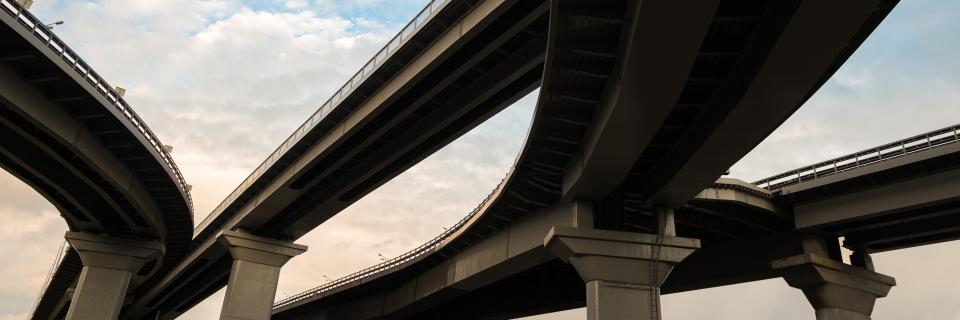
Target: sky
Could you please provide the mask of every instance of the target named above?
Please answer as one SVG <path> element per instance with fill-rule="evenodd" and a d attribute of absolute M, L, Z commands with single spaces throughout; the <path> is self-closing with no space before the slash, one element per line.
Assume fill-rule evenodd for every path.
<path fill-rule="evenodd" d="M 199 0 L 37 0 L 32 11 L 45 21 L 65 20 L 54 31 L 109 82 L 127 89 L 126 99 L 164 143 L 175 146 L 173 156 L 193 189 L 195 221 L 199 222 L 256 166 L 425 5 L 426 0 Z M 958 38 L 960 2 L 928 0 L 903 1 L 851 59 L 787 122 L 731 169 L 731 177 L 752 180 L 960 122 L 960 64 L 953 57 L 960 49 Z M 536 99 L 536 91 L 361 200 L 296 242 L 310 246 L 310 251 L 291 260 L 283 269 L 277 295 L 280 299 L 379 262 L 379 255 L 394 257 L 430 239 L 469 212 L 493 188 L 512 163 L 524 139 Z M 0 320 L 24 319 L 28 316 L 60 243 L 67 226 L 54 208 L 37 193 L 7 173 L 0 171 L 0 256 L 5 258 L 0 267 Z M 873 319 L 960 319 L 960 282 L 954 274 L 960 267 L 960 242 L 952 242 L 874 255 L 877 271 L 898 278 L 889 296 L 878 301 Z M 711 319 L 723 320 L 812 319 L 813 312 L 799 290 L 788 287 L 781 279 L 770 280 L 663 296 L 664 317 L 676 320 Z M 220 291 L 179 318 L 187 320 L 212 319 L 218 316 L 223 295 Z M 585 319 L 584 310 L 578 309 L 529 319 Z"/>

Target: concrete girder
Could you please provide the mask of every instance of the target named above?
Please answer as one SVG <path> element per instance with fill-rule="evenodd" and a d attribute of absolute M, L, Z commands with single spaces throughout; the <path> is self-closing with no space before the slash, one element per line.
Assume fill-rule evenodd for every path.
<path fill-rule="evenodd" d="M 578 199 L 595 200 L 603 198 L 619 184 L 630 170 L 675 104 L 696 58 L 696 54 L 710 25 L 719 0 L 688 2 L 657 1 L 630 2 L 628 18 L 622 38 L 616 65 L 594 115 L 591 126 L 574 159 L 566 168 L 563 180 L 563 194 L 565 199 Z"/>
<path fill-rule="evenodd" d="M 815 201 L 794 204 L 794 211 L 797 227 L 803 229 L 813 228 L 818 229 L 832 225 L 892 212 L 900 211 L 926 204 L 955 200 L 960 197 L 957 192 L 960 188 L 960 170 L 954 170 L 935 173 L 899 182 Z"/>
<path fill-rule="evenodd" d="M 20 135 L 53 161 L 48 167 L 34 168 L 30 156 L 23 151 L 13 152 L 9 155 L 25 159 L 18 162 L 33 172 L 35 177 L 46 181 L 47 185 L 59 187 L 58 178 L 68 179 L 72 177 L 95 192 L 95 196 L 101 198 L 94 212 L 87 211 L 85 218 L 93 219 L 93 225 L 81 219 L 69 222 L 73 225 L 86 227 L 78 230 L 93 232 L 108 232 L 99 220 L 104 220 L 112 213 L 125 224 L 134 235 L 164 239 L 166 230 L 160 209 L 137 178 L 136 174 L 119 161 L 104 145 L 79 122 L 70 118 L 66 111 L 39 92 L 19 79 L 15 73 L 5 66 L 0 66 L 0 99 L 14 112 L 31 123 L 45 135 L 57 141 L 57 146 L 49 146 L 30 133 L 21 131 Z M 148 225 L 140 227 L 119 205 L 120 199 L 116 199 L 100 186 L 104 182 L 112 188 L 120 191 L 129 205 L 133 206 Z M 60 209 L 76 204 L 81 208 L 84 199 L 74 199 L 67 203 L 61 203 L 44 189 L 36 186 L 39 182 L 19 177 L 37 190 Z M 63 159 L 52 147 L 66 147 L 71 151 L 72 159 Z M 75 166 L 74 161 L 80 161 L 98 176 L 92 178 Z M 45 169 L 53 170 L 61 168 L 62 173 L 54 177 L 45 176 Z M 19 130 L 11 123 L 12 119 L 0 119 L 4 127 Z M 60 193 L 69 197 L 71 192 L 65 187 L 60 187 Z M 68 211 L 63 214 L 68 220 L 73 215 Z"/>
<path fill-rule="evenodd" d="M 649 192 L 652 203 L 667 203 L 677 206 L 681 205 L 723 174 L 732 165 L 758 144 L 813 94 L 860 43 L 863 39 L 881 19 L 872 20 L 873 14 L 880 8 L 881 0 L 864 0 L 839 2 L 827 0 L 801 2 L 786 19 L 782 31 L 773 38 L 769 50 L 756 66 L 740 66 L 730 74 L 718 90 L 731 92 L 729 101 L 715 99 L 709 103 L 734 104 L 701 140 L 691 143 L 690 152 L 676 152 L 662 161 L 664 169 L 651 169 L 651 172 L 672 172 L 671 176 L 660 186 Z"/>
<path fill-rule="evenodd" d="M 537 38 L 518 50 L 514 57 L 525 57 L 517 60 L 509 60 L 491 69 L 488 74 L 481 76 L 473 83 L 463 88 L 463 93 L 459 94 L 438 110 L 421 120 L 425 125 L 409 129 L 395 138 L 408 143 L 392 143 L 367 158 L 365 163 L 354 168 L 334 181 L 325 185 L 324 189 L 335 190 L 335 194 L 326 193 L 316 198 L 326 202 L 336 202 L 337 207 L 353 201 L 387 181 L 380 174 L 387 168 L 398 174 L 401 170 L 396 169 L 416 164 L 407 156 L 414 152 L 424 155 L 432 154 L 457 136 L 448 136 L 431 148 L 425 150 L 419 148 L 435 139 L 439 132 L 474 126 L 487 118 L 477 119 L 466 124 L 458 122 L 483 103 L 508 86 L 539 70 L 543 60 L 544 38 Z M 296 235 L 325 221 L 329 212 L 339 212 L 327 206 L 316 205 L 305 213 L 298 223 L 284 228 L 288 230 L 279 233 Z M 495 109 L 498 111 L 510 104 L 504 103 Z"/>

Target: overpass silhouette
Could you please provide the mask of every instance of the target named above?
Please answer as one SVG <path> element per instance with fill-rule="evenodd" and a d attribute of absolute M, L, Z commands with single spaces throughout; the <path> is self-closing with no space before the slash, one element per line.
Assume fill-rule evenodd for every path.
<path fill-rule="evenodd" d="M 898 1 L 745 1 L 717 0 L 692 3 L 608 1 L 432 0 L 405 28 L 351 78 L 194 229 L 189 254 L 148 279 L 123 301 L 122 319 L 171 319 L 227 285 L 222 320 L 243 317 L 291 319 L 458 318 L 504 318 L 587 305 L 591 319 L 660 318 L 659 294 L 779 277 L 808 293 L 820 319 L 862 319 L 871 313 L 874 299 L 884 296 L 894 280 L 874 272 L 869 253 L 953 239 L 956 231 L 948 225 L 956 198 L 950 163 L 952 140 L 935 132 L 927 136 L 927 148 L 918 147 L 917 140 L 902 142 L 899 157 L 883 146 L 874 158 L 865 152 L 831 162 L 797 170 L 752 184 L 719 177 L 793 113 L 837 70 L 894 7 Z M 539 86 L 540 94 L 527 141 L 510 172 L 482 204 L 453 228 L 408 254 L 272 305 L 277 278 L 284 262 L 307 249 L 291 243 L 384 183 L 479 124 Z M 866 205 L 862 200 L 893 193 L 911 183 L 940 189 L 910 188 L 925 198 L 903 197 Z M 64 313 L 63 304 L 36 308 L 39 318 L 57 318 Z M 855 252 L 853 266 L 841 263 L 839 237 Z M 502 299 L 503 292 L 526 293 L 537 299 Z M 70 301 L 62 291 L 48 288 L 43 295 Z M 615 298 L 650 302 L 633 305 L 614 304 Z M 837 209 L 860 204 L 857 210 Z"/>

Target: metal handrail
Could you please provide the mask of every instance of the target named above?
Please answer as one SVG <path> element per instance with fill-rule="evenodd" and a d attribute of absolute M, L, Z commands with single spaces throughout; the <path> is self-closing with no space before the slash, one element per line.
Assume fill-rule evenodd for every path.
<path fill-rule="evenodd" d="M 63 259 L 68 253 L 70 248 L 66 241 L 67 240 L 63 240 L 60 246 L 59 251 L 45 278 L 32 309 L 34 310 L 33 314 L 36 314 L 36 309 L 42 299 L 44 292 L 46 292 L 52 280 L 52 279 L 63 260 Z"/>
<path fill-rule="evenodd" d="M 921 151 L 948 144 L 960 142 L 960 125 L 955 125 L 883 145 L 804 167 L 778 174 L 752 183 L 771 191 L 841 172 L 888 160 Z"/>
<path fill-rule="evenodd" d="M 477 216 L 488 203 L 505 185 L 512 173 L 512 169 L 489 194 L 467 215 L 460 220 L 453 226 L 444 230 L 444 232 L 425 243 L 399 256 L 338 279 L 331 281 L 319 286 L 286 298 L 274 304 L 273 309 L 275 310 L 333 290 L 347 285 L 361 281 L 368 277 L 375 275 L 383 271 L 396 267 L 433 251 L 466 226 L 470 220 Z"/>
<path fill-rule="evenodd" d="M 19 22 L 20 25 L 28 29 L 38 39 L 43 42 L 66 62 L 71 65 L 73 70 L 93 86 L 97 92 L 122 113 L 126 118 L 155 149 L 175 176 L 180 188 L 187 197 L 188 204 L 192 214 L 193 204 L 189 189 L 179 169 L 168 152 L 164 148 L 157 137 L 121 96 L 82 59 L 41 21 L 32 14 L 18 2 L 7 0 L 0 0 L 0 5 L 7 10 L 2 10 Z"/>
<path fill-rule="evenodd" d="M 311 130 L 323 119 L 339 106 L 340 102 L 347 97 L 385 62 L 400 48 L 423 26 L 432 18 L 434 14 L 444 8 L 452 0 L 431 0 L 416 16 L 338 90 L 312 115 L 299 127 L 278 147 L 211 212 L 194 230 L 194 237 L 211 223 L 231 204 L 284 154 Z"/>

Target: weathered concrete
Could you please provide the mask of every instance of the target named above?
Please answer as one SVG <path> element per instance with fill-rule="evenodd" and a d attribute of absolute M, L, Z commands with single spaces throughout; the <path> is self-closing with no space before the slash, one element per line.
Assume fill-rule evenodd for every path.
<path fill-rule="evenodd" d="M 163 245 L 157 241 L 144 241 L 106 237 L 80 232 L 67 232 L 65 236 L 70 245 L 78 252 L 84 265 L 66 317 L 69 320 L 94 320 L 117 319 L 125 298 L 132 274 L 138 270 L 149 260 L 155 258 L 163 252 Z"/>
<path fill-rule="evenodd" d="M 620 232 L 582 228 L 554 227 L 545 239 L 545 246 L 563 260 L 573 265 L 586 284 L 588 320 L 639 319 L 660 319 L 660 287 L 674 267 L 701 246 L 699 240 L 672 236 Z M 668 232 L 673 228 L 663 228 Z"/>
<path fill-rule="evenodd" d="M 219 242 L 229 250 L 233 260 L 228 286 L 221 313 L 220 319 L 238 320 L 265 319 L 270 319 L 281 267 L 291 258 L 306 251 L 306 246 L 260 237 L 237 231 L 226 231 L 218 238 Z"/>
<path fill-rule="evenodd" d="M 870 271 L 866 269 L 848 265 L 817 254 L 809 253 L 773 261 L 772 267 L 780 272 L 789 285 L 802 290 L 816 311 L 816 320 L 869 320 L 877 298 L 884 297 L 895 284 L 894 278 Z"/>

